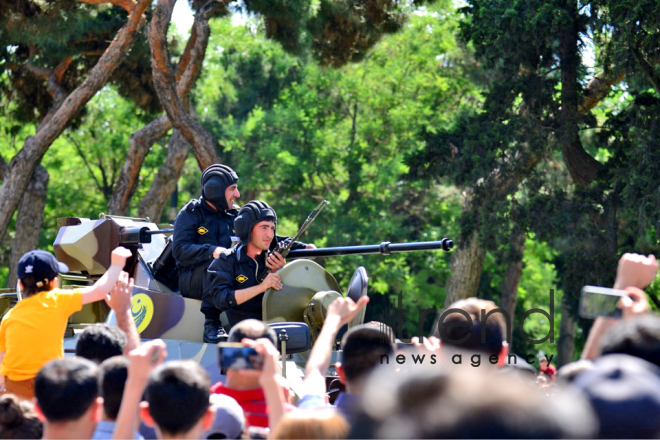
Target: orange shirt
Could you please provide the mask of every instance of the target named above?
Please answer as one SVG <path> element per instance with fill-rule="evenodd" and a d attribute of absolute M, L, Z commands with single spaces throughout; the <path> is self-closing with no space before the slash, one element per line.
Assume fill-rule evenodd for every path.
<path fill-rule="evenodd" d="M 26 380 L 35 377 L 44 364 L 54 359 L 63 358 L 63 338 L 69 316 L 82 308 L 82 291 L 54 289 L 50 291 L 37 293 L 18 302 L 4 317 L 0 325 L 0 353 L 5 352 L 4 358 L 0 367 L 0 374 L 5 376 L 14 381 Z"/>

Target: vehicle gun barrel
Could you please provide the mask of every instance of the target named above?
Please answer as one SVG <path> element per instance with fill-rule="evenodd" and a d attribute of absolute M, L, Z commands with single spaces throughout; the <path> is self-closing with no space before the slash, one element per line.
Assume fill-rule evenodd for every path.
<path fill-rule="evenodd" d="M 346 246 L 311 249 L 291 250 L 288 255 L 288 258 L 304 258 L 370 254 L 376 254 L 389 255 L 393 253 L 432 250 L 440 249 L 447 252 L 453 248 L 454 244 L 452 240 L 444 237 L 442 240 L 437 241 L 402 243 L 397 243 L 383 242 L 378 245 Z"/>
<path fill-rule="evenodd" d="M 135 245 L 141 243 L 151 243 L 151 236 L 157 234 L 163 234 L 173 232 L 173 229 L 151 230 L 148 227 L 144 226 L 142 227 L 124 227 L 121 229 L 119 243 L 121 245 Z"/>

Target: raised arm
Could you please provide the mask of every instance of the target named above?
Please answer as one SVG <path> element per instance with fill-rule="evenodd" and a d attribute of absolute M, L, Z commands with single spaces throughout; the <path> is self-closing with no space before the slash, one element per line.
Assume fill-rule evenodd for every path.
<path fill-rule="evenodd" d="M 618 306 L 623 312 L 622 317 L 626 318 L 645 313 L 648 309 L 648 304 L 644 292 L 640 290 L 648 286 L 654 279 L 658 270 L 658 263 L 654 255 L 645 256 L 637 254 L 625 253 L 619 260 L 614 288 L 628 290 L 628 298 L 620 300 Z M 581 356 L 582 359 L 594 359 L 600 355 L 600 341 L 607 330 L 616 324 L 617 320 L 612 318 L 598 317 L 595 321 L 590 331 Z"/>
<path fill-rule="evenodd" d="M 253 347 L 264 359 L 264 363 L 262 371 L 259 378 L 259 382 L 264 392 L 268 409 L 269 427 L 272 433 L 284 416 L 285 412 L 285 399 L 283 390 L 279 382 L 280 375 L 277 370 L 278 359 L 280 355 L 277 349 L 269 339 L 262 338 L 257 340 L 245 339 L 242 341 L 245 345 Z"/>
<path fill-rule="evenodd" d="M 130 351 L 136 348 L 140 345 L 140 337 L 133 318 L 131 310 L 131 301 L 134 282 L 133 278 L 129 278 L 128 273 L 122 271 L 117 282 L 110 293 L 106 298 L 106 302 L 115 313 L 117 321 L 117 326 L 124 331 L 127 337 L 127 343 L 124 349 L 124 355 L 128 355 Z"/>
<path fill-rule="evenodd" d="M 111 266 L 100 279 L 95 282 L 94 285 L 82 289 L 82 305 L 104 299 L 114 286 L 116 283 L 122 270 L 126 263 L 126 260 L 131 256 L 131 252 L 127 249 L 123 247 L 119 247 L 112 251 L 111 258 Z"/>
<path fill-rule="evenodd" d="M 128 376 L 125 386 L 115 428 L 113 434 L 113 439 L 133 439 L 135 436 L 135 429 L 138 419 L 138 409 L 151 372 L 158 365 L 164 361 L 167 355 L 165 343 L 160 339 L 149 341 L 132 351 L 128 354 L 129 359 Z"/>
<path fill-rule="evenodd" d="M 354 318 L 360 310 L 366 306 L 369 301 L 368 297 L 364 296 L 359 299 L 356 304 L 351 298 L 339 298 L 332 302 L 328 308 L 328 312 L 321 331 L 311 352 L 306 368 L 305 378 L 303 384 L 304 394 L 311 394 L 324 396 L 326 392 L 325 376 L 330 364 L 333 344 L 340 329 Z"/>

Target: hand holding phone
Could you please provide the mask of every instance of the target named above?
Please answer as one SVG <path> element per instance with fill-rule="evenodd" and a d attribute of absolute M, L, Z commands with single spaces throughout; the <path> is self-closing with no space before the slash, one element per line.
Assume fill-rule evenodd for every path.
<path fill-rule="evenodd" d="M 254 348 L 246 346 L 240 343 L 219 343 L 218 346 L 219 364 L 222 369 L 245 370 L 253 370 L 258 371 L 262 370 L 264 362 L 263 356 L 258 353 Z"/>
<path fill-rule="evenodd" d="M 622 297 L 627 296 L 627 292 L 623 290 L 592 286 L 584 286 L 581 292 L 579 312 L 581 317 L 589 319 L 594 319 L 600 316 L 619 318 L 622 316 L 621 311 L 617 306 Z"/>
<path fill-rule="evenodd" d="M 594 319 L 600 316 L 618 318 L 628 318 L 640 315 L 646 314 L 649 309 L 648 301 L 645 293 L 641 289 L 634 287 L 629 287 L 624 290 L 607 288 L 592 286 L 584 286 L 581 293 L 579 313 L 581 317 L 589 319 Z"/>

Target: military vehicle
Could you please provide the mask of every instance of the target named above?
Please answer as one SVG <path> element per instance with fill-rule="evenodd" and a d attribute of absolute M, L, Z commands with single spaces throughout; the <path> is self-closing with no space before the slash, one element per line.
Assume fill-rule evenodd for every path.
<path fill-rule="evenodd" d="M 122 217 L 101 214 L 99 220 L 71 217 L 58 219 L 59 230 L 54 245 L 54 252 L 58 260 L 69 266 L 69 273 L 60 275 L 68 283 L 67 288 L 89 284 L 102 276 L 110 265 L 111 251 L 121 245 L 133 252 L 124 269 L 135 279 L 132 301 L 132 313 L 139 333 L 143 339 L 160 338 L 167 342 L 168 359 L 194 359 L 207 369 L 213 381 L 223 380 L 217 362 L 217 347 L 202 342 L 204 318 L 200 311 L 201 301 L 183 297 L 175 289 L 175 268 L 166 264 L 171 251 L 167 238 L 173 229 L 161 230 L 148 219 Z M 375 253 L 388 254 L 395 252 L 436 249 L 449 250 L 454 246 L 450 239 L 433 242 L 393 244 L 387 242 L 371 246 L 356 246 L 290 251 L 287 258 L 290 262 L 278 272 L 284 285 L 282 291 L 266 291 L 263 300 L 263 320 L 271 324 L 280 338 L 283 364 L 282 368 L 294 392 L 298 395 L 310 347 L 321 329 L 328 306 L 333 300 L 342 295 L 342 290 L 334 277 L 321 266 L 307 258 L 322 256 Z M 116 324 L 114 314 L 103 301 L 86 305 L 70 318 L 64 345 L 67 353 L 74 353 L 76 332 L 88 325 L 101 322 Z M 366 270 L 360 266 L 355 272 L 345 294 L 355 300 L 367 294 L 368 278 Z M 16 293 L 0 294 L 0 299 L 7 308 L 18 298 Z M 348 326 L 362 324 L 365 314 L 364 309 Z"/>

